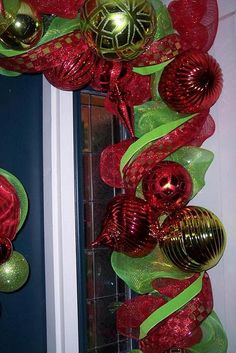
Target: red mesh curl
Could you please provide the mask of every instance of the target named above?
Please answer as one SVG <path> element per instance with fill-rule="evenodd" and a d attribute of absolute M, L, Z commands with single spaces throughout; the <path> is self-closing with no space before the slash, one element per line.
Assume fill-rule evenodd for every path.
<path fill-rule="evenodd" d="M 197 115 L 193 118 L 181 126 L 155 142 L 149 147 L 145 149 L 142 153 L 140 153 L 136 159 L 124 168 L 124 183 L 127 193 L 135 193 L 136 188 L 143 176 L 156 166 L 156 164 L 164 159 L 169 155 L 181 147 L 190 144 L 199 134 L 208 116 L 208 111 L 202 113 Z"/>
<path fill-rule="evenodd" d="M 40 12 L 46 14 L 53 14 L 60 17 L 69 18 L 74 18 L 78 15 L 78 11 L 80 7 L 84 4 L 84 0 L 32 0 L 26 0 L 35 7 Z"/>
<path fill-rule="evenodd" d="M 75 90 L 80 89 L 89 84 L 93 77 L 94 73 L 94 66 L 96 58 L 93 52 L 89 48 L 81 53 L 66 59 L 67 60 L 63 60 L 61 64 L 55 67 L 45 71 L 44 74 L 48 81 L 54 86 L 60 89 L 65 90 Z"/>
<path fill-rule="evenodd" d="M 128 148 L 135 140 L 133 139 L 129 139 L 120 142 L 116 144 L 111 145 L 105 148 L 101 154 L 100 159 L 100 175 L 102 180 L 107 184 L 112 187 L 117 188 L 122 188 L 123 186 L 123 182 L 120 171 L 120 163 L 121 159 Z"/>
<path fill-rule="evenodd" d="M 0 175 L 0 237 L 8 238 L 12 241 L 15 237 L 20 220 L 20 202 L 15 189 L 8 181 L 7 179 Z"/>
<path fill-rule="evenodd" d="M 109 247 L 116 251 L 121 252 L 132 257 L 141 257 L 146 255 L 154 249 L 157 243 L 157 237 L 151 229 L 154 220 L 154 216 L 148 204 L 144 200 L 124 194 L 114 197 L 107 207 L 107 212 L 102 231 L 92 246 L 97 246 L 104 245 Z"/>
<path fill-rule="evenodd" d="M 192 48 L 198 49 L 204 51 L 208 51 L 211 47 L 215 39 L 217 31 L 219 19 L 217 0 L 201 0 L 197 1 L 193 0 L 175 0 L 170 3 L 168 7 L 173 23 L 174 27 L 180 35 L 181 39 L 181 43 L 184 51 Z"/>
<path fill-rule="evenodd" d="M 203 320 L 205 320 L 212 310 L 213 306 L 212 290 L 209 276 L 205 273 L 203 280 L 203 287 L 201 292 L 184 307 L 167 318 L 160 323 L 151 330 L 146 337 L 139 341 L 139 348 L 145 353 L 164 353 L 172 348 L 187 348 L 193 345 L 201 338 L 201 334 L 198 329 Z M 144 320 L 144 314 L 146 310 L 146 314 L 145 319 L 154 311 L 162 305 L 161 298 L 149 296 L 142 296 L 128 301 L 119 308 L 117 312 L 117 327 L 119 332 L 126 336 L 138 339 L 139 337 L 139 326 Z"/>

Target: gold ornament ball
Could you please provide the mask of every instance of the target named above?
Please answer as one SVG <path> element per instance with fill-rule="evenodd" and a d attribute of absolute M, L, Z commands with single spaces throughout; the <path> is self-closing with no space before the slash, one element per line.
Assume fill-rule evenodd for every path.
<path fill-rule="evenodd" d="M 98 55 L 108 60 L 131 60 L 135 58 L 143 52 L 148 44 L 152 41 L 156 31 L 156 14 L 150 0 L 86 0 L 81 10 L 82 32 L 89 46 L 95 49 Z"/>
<path fill-rule="evenodd" d="M 29 267 L 28 263 L 24 257 L 24 256 L 19 253 L 15 251 L 14 251 L 9 259 L 4 263 L 0 265 L 0 292 L 13 292 L 19 289 L 24 285 L 28 278 L 29 274 Z"/>
<path fill-rule="evenodd" d="M 185 271 L 196 272 L 206 271 L 215 266 L 219 261 L 223 254 L 226 243 L 226 234 L 223 226 L 219 219 L 211 212 L 201 207 L 188 206 L 184 208 L 168 217 L 164 222 L 162 228 L 163 237 L 160 244 L 162 250 L 165 254 L 176 266 Z"/>
<path fill-rule="evenodd" d="M 27 3 L 22 1 L 20 7 L 18 11 L 15 19 L 11 25 L 7 29 L 3 34 L 2 32 L 0 39 L 3 43 L 3 44 L 11 49 L 16 50 L 27 50 L 33 47 L 38 43 L 42 36 L 43 32 L 43 28 L 42 19 L 40 15 Z"/>

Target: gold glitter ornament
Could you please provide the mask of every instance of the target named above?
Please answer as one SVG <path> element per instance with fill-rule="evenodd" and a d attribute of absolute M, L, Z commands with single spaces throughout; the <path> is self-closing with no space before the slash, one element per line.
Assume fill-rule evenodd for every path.
<path fill-rule="evenodd" d="M 14 251 L 9 259 L 4 263 L 0 265 L 0 292 L 13 292 L 17 290 L 23 286 L 27 280 L 29 275 L 29 267 L 28 263 L 24 257 L 19 253 L 15 251 Z"/>
<path fill-rule="evenodd" d="M 219 261 L 223 254 L 226 244 L 226 234 L 223 226 L 219 219 L 211 212 L 201 207 L 188 206 L 166 218 L 162 226 L 163 237 L 160 244 L 162 250 L 165 254 L 176 266 L 185 271 L 197 272 L 206 271 L 215 266 Z"/>
<path fill-rule="evenodd" d="M 150 42 L 154 37 L 156 30 L 156 14 L 150 0 L 86 0 L 81 10 L 82 32 L 89 46 L 95 49 L 99 55 L 108 60 L 132 60 L 142 53 Z"/>
<path fill-rule="evenodd" d="M 5 32 L 1 34 L 0 40 L 8 47 L 14 50 L 27 50 L 33 47 L 38 43 L 42 36 L 43 32 L 43 28 L 42 19 L 40 15 L 26 2 L 22 1 L 20 7 L 18 11 L 15 19 L 9 27 L 7 28 Z"/>

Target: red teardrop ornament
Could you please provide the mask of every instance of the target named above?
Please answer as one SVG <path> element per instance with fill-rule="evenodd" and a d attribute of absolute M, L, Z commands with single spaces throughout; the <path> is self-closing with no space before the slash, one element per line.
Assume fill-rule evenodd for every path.
<path fill-rule="evenodd" d="M 146 255 L 154 249 L 157 243 L 157 237 L 151 230 L 151 226 L 154 221 L 154 215 L 150 209 L 149 205 L 143 200 L 135 197 L 123 194 L 117 196 L 108 204 L 107 211 L 102 231 L 98 237 L 93 243 L 92 246 L 96 246 L 105 245 L 116 251 L 121 252 L 132 257 L 141 257 Z"/>

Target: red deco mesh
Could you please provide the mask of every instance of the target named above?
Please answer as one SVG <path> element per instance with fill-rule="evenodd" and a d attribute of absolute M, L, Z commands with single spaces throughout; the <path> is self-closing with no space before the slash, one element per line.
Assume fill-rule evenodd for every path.
<path fill-rule="evenodd" d="M 79 31 L 75 31 L 75 32 L 65 35 L 42 45 L 23 54 L 7 58 L 0 58 L 0 66 L 5 69 L 19 72 L 24 73 L 32 73 L 45 71 L 53 67 L 62 64 L 60 63 L 69 58 L 74 57 L 82 52 L 87 50 L 88 46 L 83 40 Z"/>
<path fill-rule="evenodd" d="M 199 342 L 201 338 L 201 334 L 199 330 L 200 325 L 212 311 L 213 305 L 212 291 L 209 276 L 205 273 L 203 280 L 203 287 L 201 292 L 184 307 L 167 318 L 160 323 L 151 330 L 146 337 L 139 341 L 139 348 L 145 353 L 163 353 L 172 348 L 187 348 Z M 164 299 L 162 298 L 150 295 L 144 295 L 130 300 L 124 303 L 117 311 L 117 328 L 120 334 L 132 338 L 139 339 L 139 327 L 144 320 L 153 312 L 165 303 Z"/>
<path fill-rule="evenodd" d="M 181 43 L 184 51 L 192 48 L 198 49 L 204 51 L 208 51 L 211 47 L 215 39 L 217 31 L 219 18 L 217 0 L 174 0 L 169 4 L 168 9 L 170 13 L 173 23 L 174 27 L 180 35 L 181 39 Z"/>
<path fill-rule="evenodd" d="M 136 188 L 139 183 L 145 174 L 155 167 L 156 164 L 164 159 L 169 155 L 181 147 L 187 145 L 191 145 L 191 142 L 195 140 L 200 133 L 208 117 L 208 111 L 202 113 L 197 115 L 193 118 L 178 128 L 163 137 L 159 139 L 141 153 L 140 153 L 136 159 L 124 168 L 124 184 L 127 192 L 135 193 Z"/>
<path fill-rule="evenodd" d="M 127 139 L 129 140 L 122 141 L 116 144 L 111 145 L 105 148 L 101 154 L 100 161 L 100 175 L 102 180 L 108 185 L 112 187 L 118 188 L 122 188 L 123 186 L 123 182 L 121 177 L 120 168 L 120 163 L 121 159 L 128 148 L 135 140 L 133 139 Z"/>
<path fill-rule="evenodd" d="M 0 175 L 0 237 L 7 238 L 13 240 L 16 234 L 20 219 L 20 202 L 18 198 L 17 194 L 13 186 L 9 183 L 7 179 Z"/>
<path fill-rule="evenodd" d="M 60 17 L 69 18 L 74 18 L 77 16 L 79 8 L 83 5 L 84 1 L 85 0 L 32 0 L 26 0 L 31 4 L 40 12 L 46 14 L 53 14 Z"/>
<path fill-rule="evenodd" d="M 88 48 L 81 53 L 66 59 L 67 60 L 63 60 L 61 64 L 55 67 L 45 71 L 44 74 L 48 81 L 54 86 L 60 89 L 65 90 L 75 90 L 80 89 L 89 84 L 93 77 L 94 73 L 94 67 L 96 58 L 94 53 Z"/>

